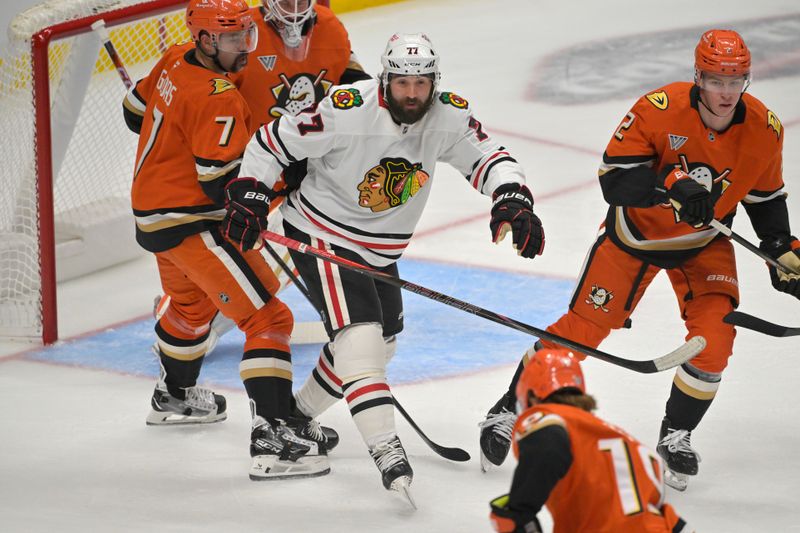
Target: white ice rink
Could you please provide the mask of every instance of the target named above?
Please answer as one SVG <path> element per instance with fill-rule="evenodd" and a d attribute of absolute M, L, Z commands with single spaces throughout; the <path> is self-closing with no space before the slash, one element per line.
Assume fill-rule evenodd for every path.
<path fill-rule="evenodd" d="M 430 451 L 398 414 L 398 428 L 415 471 L 413 491 L 420 510 L 413 512 L 382 488 L 377 471 L 341 402 L 321 418 L 340 432 L 343 443 L 331 454 L 332 474 L 319 479 L 255 483 L 247 479 L 249 422 L 246 398 L 241 389 L 227 390 L 229 420 L 209 427 L 151 428 L 143 424 L 154 380 L 119 373 L 32 361 L 20 352 L 29 346 L 4 344 L 0 363 L 0 532 L 100 531 L 431 532 L 489 532 L 488 500 L 508 490 L 514 461 L 483 475 L 478 467 L 478 422 L 503 391 L 514 369 L 512 365 L 393 387 L 399 399 L 434 441 L 467 449 L 474 457 L 469 463 L 449 463 Z M 376 73 L 385 41 L 394 31 L 425 31 L 441 53 L 442 87 L 466 97 L 487 130 L 501 140 L 525 167 L 547 235 L 545 255 L 532 261 L 518 258 L 508 243 L 497 248 L 489 242 L 487 198 L 476 195 L 450 167 L 438 167 L 431 201 L 407 256 L 447 263 L 540 276 L 574 279 L 607 208 L 595 179 L 600 156 L 614 129 L 639 95 L 666 82 L 692 79 L 693 48 L 703 29 L 722 26 L 741 30 L 754 55 L 754 80 L 750 91 L 781 117 L 786 131 L 784 167 L 795 234 L 800 233 L 800 5 L 794 0 L 705 2 L 678 0 L 672 2 L 515 0 L 415 0 L 343 15 L 354 49 L 369 72 Z M 800 532 L 797 509 L 800 498 L 800 410 L 793 392 L 800 377 L 798 342 L 740 331 L 720 392 L 692 440 L 704 461 L 686 493 L 668 492 L 667 499 L 699 532 Z M 148 258 L 68 283 L 59 289 L 60 335 L 65 339 L 146 315 L 159 288 L 154 263 Z M 673 373 L 644 376 L 592 360 L 584 364 L 589 390 L 599 399 L 599 415 L 625 428 L 647 444 L 654 445 Z M 659 276 L 633 316 L 633 329 L 616 332 L 600 348 L 626 357 L 645 359 L 667 351 L 683 342 L 684 330 L 666 276 Z M 742 310 L 787 325 L 800 326 L 800 303 L 773 290 L 763 261 L 737 247 Z M 755 241 L 742 209 L 733 229 Z M 499 306 L 492 309 L 531 323 L 535 320 Z M 452 330 L 451 343 L 459 344 L 459 330 Z M 547 530 L 551 524 L 544 511 L 541 516 Z M 416 334 L 407 328 L 399 341 Z"/>

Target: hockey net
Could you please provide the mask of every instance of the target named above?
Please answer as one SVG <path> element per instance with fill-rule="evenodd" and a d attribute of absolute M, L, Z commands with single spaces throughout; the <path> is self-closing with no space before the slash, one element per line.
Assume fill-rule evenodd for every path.
<path fill-rule="evenodd" d="M 91 24 L 102 18 L 119 55 L 133 81 L 142 78 L 170 45 L 190 39 L 184 21 L 185 0 L 51 0 L 18 14 L 9 25 L 7 46 L 0 64 L 0 126 L 8 135 L 0 147 L 4 193 L 0 197 L 0 338 L 40 338 L 46 345 L 57 340 L 56 283 L 87 274 L 140 256 L 143 252 L 135 242 L 129 195 L 138 137 L 126 128 L 120 108 L 126 90 Z"/>

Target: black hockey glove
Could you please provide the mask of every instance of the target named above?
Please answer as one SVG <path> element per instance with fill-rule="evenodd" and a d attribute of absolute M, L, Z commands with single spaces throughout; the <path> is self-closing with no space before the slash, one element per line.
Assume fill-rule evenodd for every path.
<path fill-rule="evenodd" d="M 225 188 L 225 207 L 227 212 L 222 225 L 222 231 L 227 238 L 239 247 L 241 251 L 247 251 L 253 249 L 259 240 L 261 232 L 267 229 L 267 218 L 269 211 L 269 204 L 272 191 L 263 183 L 253 178 L 237 178 L 230 181 Z"/>
<path fill-rule="evenodd" d="M 709 191 L 701 184 L 680 169 L 674 168 L 666 175 L 664 183 L 667 197 L 672 204 L 680 220 L 696 228 L 707 226 L 714 218 L 714 208 L 715 200 Z"/>
<path fill-rule="evenodd" d="M 541 526 L 536 516 L 526 516 L 522 513 L 513 511 L 508 508 L 509 495 L 507 494 L 496 498 L 490 502 L 491 513 L 490 518 L 495 531 L 499 533 L 541 533 Z"/>
<path fill-rule="evenodd" d="M 490 229 L 492 234 L 493 242 L 498 243 L 503 240 L 507 232 L 511 229 L 514 246 L 520 256 L 532 258 L 536 255 L 541 255 L 545 244 L 545 237 L 541 221 L 533 212 L 533 199 L 528 187 L 516 183 L 508 183 L 499 186 L 493 193 L 493 205 L 491 211 Z"/>
<path fill-rule="evenodd" d="M 790 237 L 787 239 L 780 239 L 770 242 L 761 242 L 760 249 L 793 272 L 795 274 L 787 274 L 770 265 L 768 266 L 773 287 L 777 290 L 792 295 L 800 300 L 800 241 L 794 237 Z"/>

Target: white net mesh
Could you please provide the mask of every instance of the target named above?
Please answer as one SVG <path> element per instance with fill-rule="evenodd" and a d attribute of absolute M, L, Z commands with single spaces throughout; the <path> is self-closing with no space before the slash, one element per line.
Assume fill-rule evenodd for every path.
<path fill-rule="evenodd" d="M 52 141 L 54 213 L 56 238 L 56 265 L 59 279 L 69 279 L 134 257 L 140 252 L 134 241 L 129 192 L 137 139 L 125 126 L 120 109 L 125 89 L 97 37 L 86 24 L 84 34 L 51 41 L 48 52 Z M 142 3 L 132 0 L 52 0 L 19 14 L 8 28 L 9 45 L 0 64 L 0 128 L 8 134 L 0 146 L 1 173 L 4 192 L 0 197 L 0 337 L 40 337 L 42 332 L 41 276 L 39 250 L 39 211 L 37 204 L 36 130 L 31 52 L 31 37 L 43 28 L 59 23 Z M 143 76 L 168 46 L 189 39 L 180 5 L 174 11 L 149 16 L 118 26 L 110 26 L 112 40 L 133 81 Z"/>

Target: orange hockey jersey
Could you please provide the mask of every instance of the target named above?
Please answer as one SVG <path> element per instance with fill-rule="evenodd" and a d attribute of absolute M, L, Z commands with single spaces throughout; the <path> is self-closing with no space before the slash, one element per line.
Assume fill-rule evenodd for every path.
<path fill-rule="evenodd" d="M 697 229 L 678 221 L 662 190 L 660 197 L 652 195 L 655 187 L 663 187 L 663 177 L 672 167 L 679 167 L 717 196 L 715 218 L 729 224 L 739 202 L 756 203 L 768 201 L 784 194 L 782 176 L 782 126 L 776 115 L 753 96 L 745 93 L 735 110 L 732 123 L 725 131 L 717 132 L 705 126 L 698 112 L 699 89 L 689 82 L 677 82 L 641 97 L 622 121 L 607 146 L 599 172 L 604 194 L 611 205 L 606 220 L 607 232 L 616 244 L 633 255 L 663 267 L 672 267 L 697 253 L 719 235 L 716 230 L 705 228 Z"/>
<path fill-rule="evenodd" d="M 132 190 L 132 205 L 135 217 L 137 240 L 141 246 L 152 252 L 164 251 L 178 245 L 186 236 L 204 231 L 218 224 L 225 217 L 223 190 L 229 179 L 237 174 L 244 148 L 249 140 L 250 114 L 244 99 L 231 80 L 202 66 L 195 58 L 193 44 L 171 46 L 145 79 L 140 80 L 129 92 L 124 103 L 126 116 L 142 116 Z"/>
<path fill-rule="evenodd" d="M 259 36 L 257 49 L 250 54 L 248 66 L 231 77 L 250 106 L 253 119 L 252 133 L 262 125 L 284 114 L 294 115 L 320 101 L 327 93 L 330 87 L 339 83 L 343 74 L 348 67 L 362 69 L 352 58 L 348 35 L 344 27 L 329 8 L 315 5 L 316 22 L 313 26 L 308 53 L 302 62 L 294 62 L 287 58 L 284 52 L 284 45 L 279 35 L 264 20 L 263 8 L 254 8 L 253 16 L 258 25 Z"/>
<path fill-rule="evenodd" d="M 521 414 L 514 427 L 514 454 L 519 457 L 520 441 L 553 424 L 563 427 L 569 436 L 572 462 L 565 476 L 558 481 L 551 491 L 545 504 L 554 520 L 554 533 L 590 532 L 595 533 L 668 533 L 681 530 L 684 523 L 669 505 L 663 504 L 664 490 L 661 458 L 622 430 L 581 409 L 565 405 L 548 403 L 536 405 Z"/>

